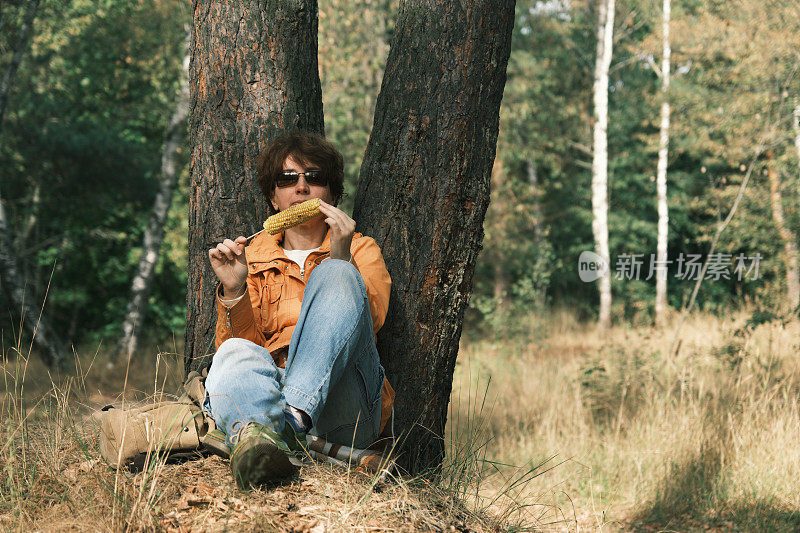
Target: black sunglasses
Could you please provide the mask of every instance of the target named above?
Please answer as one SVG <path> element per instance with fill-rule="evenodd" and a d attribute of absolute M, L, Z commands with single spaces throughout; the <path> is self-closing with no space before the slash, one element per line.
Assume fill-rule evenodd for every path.
<path fill-rule="evenodd" d="M 300 175 L 303 175 L 305 180 L 309 185 L 324 186 L 328 185 L 328 181 L 321 170 L 307 170 L 309 171 L 299 173 L 295 171 L 283 171 L 279 173 L 275 181 L 276 186 L 280 188 L 294 186 L 298 181 Z"/>

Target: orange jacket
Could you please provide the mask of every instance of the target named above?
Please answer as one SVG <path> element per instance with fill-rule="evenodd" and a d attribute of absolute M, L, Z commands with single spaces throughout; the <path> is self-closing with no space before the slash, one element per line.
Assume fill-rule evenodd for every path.
<path fill-rule="evenodd" d="M 244 338 L 268 349 L 279 367 L 285 367 L 285 359 L 291 337 L 299 316 L 306 280 L 317 265 L 330 257 L 330 230 L 319 249 L 309 255 L 306 261 L 304 277 L 300 275 L 300 267 L 293 261 L 287 258 L 280 246 L 284 234 L 270 235 L 265 232 L 255 237 L 246 248 L 248 271 L 247 282 L 249 299 L 241 298 L 233 307 L 225 307 L 217 296 L 218 317 L 216 327 L 216 349 L 223 342 L 231 337 Z M 355 232 L 351 245 L 352 262 L 360 272 L 365 283 L 375 334 L 384 323 L 388 307 L 391 281 L 379 248 L 373 239 Z M 391 414 L 391 409 L 394 399 L 394 391 L 385 378 L 383 385 L 380 431 L 382 432 Z"/>

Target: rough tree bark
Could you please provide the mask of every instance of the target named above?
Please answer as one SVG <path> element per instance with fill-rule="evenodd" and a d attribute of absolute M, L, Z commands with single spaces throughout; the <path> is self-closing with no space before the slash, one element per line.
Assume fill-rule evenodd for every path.
<path fill-rule="evenodd" d="M 183 76 L 179 93 L 175 108 L 166 130 L 162 151 L 160 188 L 155 198 L 150 217 L 143 239 L 141 256 L 132 282 L 130 295 L 122 328 L 122 333 L 109 364 L 112 364 L 122 354 L 127 354 L 128 359 L 135 352 L 138 342 L 138 328 L 146 314 L 148 297 L 164 234 L 164 226 L 178 178 L 178 161 L 179 153 L 185 134 L 189 103 L 188 67 L 189 63 L 187 35 L 185 50 L 187 54 L 183 61 Z"/>
<path fill-rule="evenodd" d="M 667 175 L 670 117 L 670 106 L 668 94 L 670 82 L 670 61 L 671 51 L 669 37 L 670 13 L 670 0 L 664 0 L 663 4 L 662 33 L 663 38 L 662 59 L 662 65 L 660 70 L 662 99 L 657 172 L 657 199 L 658 213 L 657 236 L 657 249 L 656 260 L 659 267 L 656 271 L 655 321 L 657 325 L 662 325 L 664 321 L 667 307 L 667 260 L 668 226 L 669 221 L 667 197 Z"/>
<path fill-rule="evenodd" d="M 612 55 L 614 17 L 615 13 L 615 0 L 598 0 L 598 9 L 597 44 L 593 89 L 594 116 L 592 177 L 592 198 L 593 220 L 592 227 L 595 244 L 595 251 L 605 262 L 608 267 L 598 280 L 600 303 L 598 322 L 600 329 L 607 329 L 610 325 L 611 299 L 611 272 L 607 218 L 608 210 L 608 167 L 607 140 L 608 110 L 608 76 Z"/>
<path fill-rule="evenodd" d="M 225 238 L 251 234 L 267 215 L 267 205 L 256 184 L 256 156 L 281 131 L 297 129 L 323 133 L 323 112 L 317 60 L 317 37 L 318 13 L 316 0 L 244 0 L 240 2 L 202 2 L 194 0 L 192 37 L 190 134 L 192 139 L 187 314 L 185 361 L 187 370 L 208 364 L 202 356 L 212 352 L 216 317 L 214 299 L 217 283 L 208 261 L 208 248 Z"/>
<path fill-rule="evenodd" d="M 767 170 L 770 186 L 770 200 L 773 219 L 784 246 L 784 262 L 786 274 L 787 290 L 787 304 L 790 309 L 795 309 L 800 303 L 800 269 L 798 265 L 798 256 L 797 237 L 787 224 L 784 215 L 780 176 L 774 167 L 774 157 L 771 150 L 767 150 L 765 154 L 767 161 Z"/>
<path fill-rule="evenodd" d="M 443 436 L 464 310 L 470 294 L 474 267 L 483 236 L 482 225 L 489 199 L 489 179 L 496 148 L 499 114 L 514 19 L 514 0 L 467 0 L 460 2 L 439 2 L 432 0 L 401 0 L 398 17 L 375 114 L 375 120 L 360 174 L 354 212 L 358 230 L 377 239 L 393 279 L 387 322 L 378 334 L 378 348 L 389 378 L 398 393 L 395 407 L 396 427 L 402 431 L 400 463 L 412 473 L 441 465 L 444 453 Z"/>

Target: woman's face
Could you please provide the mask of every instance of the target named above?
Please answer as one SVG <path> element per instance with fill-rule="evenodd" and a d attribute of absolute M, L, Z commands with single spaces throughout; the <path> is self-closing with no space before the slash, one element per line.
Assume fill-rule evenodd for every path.
<path fill-rule="evenodd" d="M 329 204 L 333 205 L 333 199 L 331 194 L 329 185 L 322 186 L 309 184 L 306 180 L 306 176 L 301 174 L 295 184 L 287 187 L 275 187 L 271 199 L 274 208 L 280 212 L 293 205 L 314 198 L 318 198 Z M 294 171 L 299 173 L 303 173 L 309 170 L 316 170 L 312 167 L 307 169 L 290 155 L 283 163 L 283 171 Z"/>

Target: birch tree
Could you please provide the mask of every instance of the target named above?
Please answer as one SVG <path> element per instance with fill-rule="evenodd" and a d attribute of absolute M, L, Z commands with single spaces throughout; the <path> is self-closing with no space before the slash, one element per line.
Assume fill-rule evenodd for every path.
<path fill-rule="evenodd" d="M 797 154 L 798 159 L 798 163 L 800 163 L 800 105 L 795 100 L 795 105 L 793 111 L 793 120 L 794 144 Z"/>
<path fill-rule="evenodd" d="M 658 213 L 657 236 L 657 250 L 656 259 L 658 267 L 656 273 L 655 321 L 657 325 L 663 324 L 667 305 L 667 263 L 668 226 L 669 220 L 667 197 L 667 176 L 670 118 L 670 105 L 668 93 L 670 81 L 670 58 L 671 52 L 669 36 L 670 14 L 670 0 L 664 0 L 663 5 L 662 31 L 663 37 L 662 62 L 660 71 L 661 85 L 661 109 L 657 171 L 657 205 Z"/>
<path fill-rule="evenodd" d="M 122 333 L 112 358 L 110 365 L 123 353 L 127 353 L 128 359 L 135 352 L 139 338 L 137 326 L 141 324 L 147 309 L 147 302 L 164 234 L 164 226 L 177 182 L 179 172 L 178 163 L 179 152 L 185 136 L 189 102 L 188 68 L 189 67 L 188 38 L 185 47 L 186 54 L 183 61 L 183 75 L 176 105 L 166 131 L 162 152 L 160 187 L 155 199 L 148 224 L 144 235 L 141 255 L 131 287 L 131 291 L 122 327 Z"/>
<path fill-rule="evenodd" d="M 0 286 L 11 301 L 21 312 L 23 325 L 30 333 L 33 341 L 41 351 L 41 356 L 47 365 L 53 367 L 63 367 L 66 363 L 66 356 L 61 343 L 42 314 L 42 309 L 37 310 L 33 305 L 30 293 L 26 294 L 25 280 L 21 272 L 13 244 L 14 240 L 7 216 L 0 197 Z M 0 132 L 1 132 L 9 95 L 19 66 L 27 49 L 39 3 L 39 0 L 33 0 L 28 3 L 19 34 L 19 38 L 10 63 L 0 81 Z"/>
<path fill-rule="evenodd" d="M 800 270 L 798 266 L 798 258 L 797 237 L 788 225 L 784 215 L 780 174 L 776 167 L 772 150 L 766 150 L 766 156 L 767 164 L 766 168 L 770 189 L 770 204 L 774 221 L 784 249 L 784 259 L 787 289 L 787 304 L 790 309 L 796 308 L 800 303 Z"/>
<path fill-rule="evenodd" d="M 600 302 L 598 324 L 601 329 L 610 327 L 611 296 L 611 283 L 608 226 L 608 159 L 607 144 L 609 71 L 612 55 L 615 0 L 598 0 L 597 45 L 593 89 L 594 117 L 592 177 L 592 204 L 593 218 L 592 227 L 595 245 L 595 251 L 605 262 L 608 267 L 604 269 L 598 283 Z"/>

